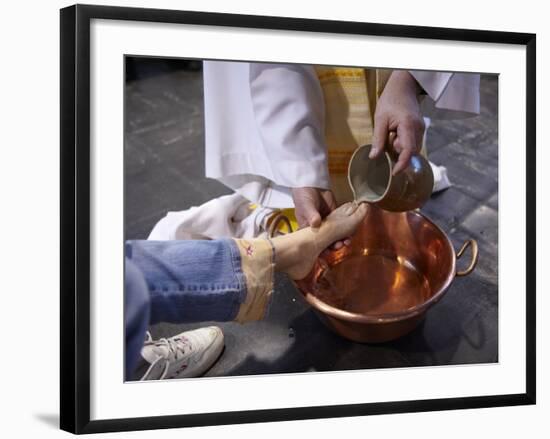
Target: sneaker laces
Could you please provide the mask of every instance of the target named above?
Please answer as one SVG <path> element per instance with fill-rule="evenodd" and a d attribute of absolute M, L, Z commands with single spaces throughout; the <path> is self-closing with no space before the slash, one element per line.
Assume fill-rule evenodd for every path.
<path fill-rule="evenodd" d="M 153 340 L 149 338 L 146 342 L 146 344 L 151 344 L 158 348 L 162 351 L 162 357 L 167 360 L 173 361 L 174 360 L 178 360 L 191 350 L 192 348 L 190 340 L 183 336 L 178 336 L 180 337 L 162 338 L 157 340 Z"/>
<path fill-rule="evenodd" d="M 169 355 L 176 360 L 182 357 L 188 352 L 192 349 L 189 339 L 183 336 L 167 338 L 162 338 L 157 342 L 168 347 Z"/>
<path fill-rule="evenodd" d="M 168 372 L 170 364 L 170 362 L 159 356 L 149 367 L 145 373 L 140 379 L 140 381 L 146 381 L 150 379 L 152 374 L 155 369 L 156 364 L 162 361 L 166 361 L 165 362 L 163 366 L 163 370 L 160 376 L 153 378 L 153 379 L 157 380 L 161 380 L 165 378 Z"/>
<path fill-rule="evenodd" d="M 157 340 L 153 340 L 149 331 L 147 330 L 145 344 L 159 349 L 154 349 L 157 358 L 153 361 L 144 375 L 141 379 L 143 381 L 148 380 L 159 362 L 164 362 L 162 374 L 157 378 L 161 380 L 166 377 L 172 361 L 176 361 L 192 349 L 191 343 L 189 339 L 183 336 L 168 338 L 161 338 Z"/>

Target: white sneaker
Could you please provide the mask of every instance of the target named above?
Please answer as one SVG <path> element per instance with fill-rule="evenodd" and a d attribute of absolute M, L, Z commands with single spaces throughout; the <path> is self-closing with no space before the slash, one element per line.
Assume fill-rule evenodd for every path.
<path fill-rule="evenodd" d="M 224 338 L 221 329 L 215 326 L 211 326 L 181 333 L 173 337 L 156 340 L 152 340 L 151 335 L 147 331 L 147 338 L 140 354 L 150 365 L 140 380 L 159 380 L 163 379 L 196 377 L 205 373 L 219 357 L 224 347 Z"/>

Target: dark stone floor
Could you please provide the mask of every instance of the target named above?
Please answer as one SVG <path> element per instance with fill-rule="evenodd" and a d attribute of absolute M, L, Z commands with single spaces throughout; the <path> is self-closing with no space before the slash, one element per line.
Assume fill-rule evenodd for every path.
<path fill-rule="evenodd" d="M 432 197 L 422 210 L 448 233 L 457 248 L 467 239 L 473 237 L 478 240 L 480 253 L 479 264 L 471 275 L 455 279 L 444 298 L 429 312 L 424 322 L 410 334 L 396 341 L 378 345 L 358 344 L 343 339 L 326 329 L 304 302 L 292 283 L 282 275 L 277 277 L 274 299 L 268 316 L 264 321 L 242 325 L 234 323 L 218 323 L 224 330 L 226 347 L 220 359 L 206 375 L 211 376 L 418 366 L 497 362 L 498 358 L 498 139 L 498 85 L 496 76 L 483 76 L 481 86 L 482 111 L 478 117 L 460 120 L 434 120 L 429 133 L 428 144 L 431 161 L 446 166 L 454 186 Z M 229 192 L 223 185 L 204 177 L 204 140 L 201 72 L 164 67 L 160 75 L 158 68 L 147 66 L 147 74 L 128 82 L 126 90 L 125 189 L 125 238 L 130 239 L 145 239 L 154 224 L 170 210 L 181 210 Z M 167 337 L 200 325 L 180 325 L 160 324 L 151 328 L 153 337 Z"/>

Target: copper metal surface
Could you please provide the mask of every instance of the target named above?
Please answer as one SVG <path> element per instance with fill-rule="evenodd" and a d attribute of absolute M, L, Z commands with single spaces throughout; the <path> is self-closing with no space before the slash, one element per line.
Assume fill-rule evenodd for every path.
<path fill-rule="evenodd" d="M 360 342 L 383 342 L 397 338 L 411 331 L 424 316 L 428 308 L 440 300 L 456 275 L 467 275 L 474 269 L 477 261 L 477 243 L 473 240 L 466 241 L 457 257 L 449 239 L 442 230 L 419 212 L 408 212 L 398 213 L 385 211 L 370 205 L 363 223 L 352 238 L 351 246 L 335 251 L 328 251 L 318 258 L 314 267 L 306 278 L 296 283 L 306 300 L 317 312 L 322 321 L 343 337 Z M 472 249 L 472 260 L 466 270 L 456 273 L 456 260 L 470 245 Z"/>

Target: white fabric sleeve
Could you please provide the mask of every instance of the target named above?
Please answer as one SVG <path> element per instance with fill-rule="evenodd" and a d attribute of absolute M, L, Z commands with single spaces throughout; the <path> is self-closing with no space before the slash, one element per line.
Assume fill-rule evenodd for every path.
<path fill-rule="evenodd" d="M 323 93 L 313 66 L 258 63 L 250 63 L 250 88 L 252 108 L 263 150 L 270 163 L 274 183 L 291 188 L 308 186 L 328 189 L 330 187 L 327 160 L 327 151 L 324 136 L 324 104 Z"/>
<path fill-rule="evenodd" d="M 480 82 L 480 75 L 471 73 L 456 73 L 440 72 L 418 71 L 410 71 L 411 74 L 427 94 L 422 104 L 423 110 L 427 116 L 438 118 L 457 118 L 466 117 L 479 114 L 480 108 L 480 94 L 479 90 Z"/>

